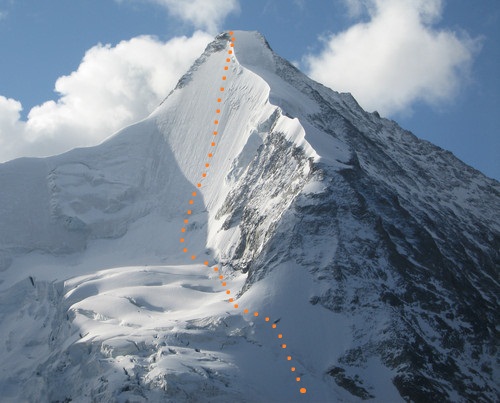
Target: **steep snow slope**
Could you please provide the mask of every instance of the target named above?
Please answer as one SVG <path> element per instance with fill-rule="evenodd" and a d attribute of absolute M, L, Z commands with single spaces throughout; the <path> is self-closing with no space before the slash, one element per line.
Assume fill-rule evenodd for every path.
<path fill-rule="evenodd" d="M 258 33 L 235 31 L 235 55 L 228 56 L 230 36 L 224 34 L 216 38 L 158 109 L 148 118 L 117 133 L 101 145 L 45 159 L 22 159 L 0 165 L 0 333 L 4 342 L 0 344 L 0 388 L 6 401 L 315 401 L 494 401 L 499 399 L 497 344 L 500 186 L 437 147 L 420 140 L 391 122 L 363 111 L 349 94 L 338 94 L 312 81 L 274 53 Z M 214 267 L 217 263 L 229 285 L 240 306 L 263 314 L 255 318 L 231 307 Z M 275 330 L 263 321 L 264 314 L 277 321 L 296 369 L 293 374 Z M 193 261 L 180 250 L 180 232 L 188 208 L 192 209 L 184 244 L 197 258 Z M 299 386 L 307 386 L 307 394 L 299 394 Z"/>
<path fill-rule="evenodd" d="M 18 160 L 2 165 L 3 204 L 10 209 L 2 209 L 2 295 L 7 302 L 2 312 L 5 363 L 17 362 L 2 367 L 2 391 L 13 400 L 113 400 L 169 397 L 173 399 L 201 399 L 254 401 L 261 400 L 289 401 L 299 397 L 298 387 L 274 334 L 229 310 L 220 282 L 209 277 L 203 266 L 188 267 L 179 246 L 179 232 L 190 195 L 199 181 L 204 185 L 196 200 L 188 228 L 187 248 L 199 252 L 200 262 L 217 255 L 220 244 L 229 245 L 228 239 L 239 237 L 235 231 L 226 231 L 221 239 L 217 232 L 216 212 L 237 180 L 245 170 L 273 124 L 287 125 L 299 136 L 303 134 L 299 123 L 283 116 L 268 101 L 269 85 L 233 60 L 220 116 L 219 134 L 208 177 L 199 177 L 207 154 L 214 149 L 202 135 L 211 136 L 218 87 L 228 43 L 222 38 L 212 44 L 175 90 L 151 117 L 122 131 L 98 147 L 76 150 L 54 158 Z M 239 303 L 256 311 L 270 295 L 257 288 Z M 235 292 L 241 287 L 241 276 L 234 278 L 231 270 L 223 270 Z M 328 387 L 315 387 L 310 396 L 329 400 Z M 173 293 L 181 303 L 170 303 Z M 307 299 L 302 299 L 302 306 L 309 310 Z M 16 203 L 15 198 L 25 204 L 16 208 Z"/>

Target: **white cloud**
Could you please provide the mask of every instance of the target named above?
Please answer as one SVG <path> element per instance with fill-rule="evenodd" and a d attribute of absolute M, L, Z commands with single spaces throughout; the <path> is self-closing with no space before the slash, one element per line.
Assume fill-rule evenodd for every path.
<path fill-rule="evenodd" d="M 205 33 L 197 32 L 191 37 L 176 37 L 166 42 L 162 42 L 150 36 L 137 37 L 127 41 L 123 41 L 113 47 L 109 45 L 98 45 L 87 51 L 78 69 L 69 75 L 61 77 L 56 81 L 55 90 L 61 95 L 57 101 L 48 101 L 31 109 L 25 122 L 19 118 L 23 106 L 18 101 L 0 96 L 0 162 L 22 156 L 43 156 L 59 153 L 78 146 L 96 145 L 117 130 L 146 116 L 156 107 L 175 85 L 177 81 L 201 53 L 212 37 Z"/>
<path fill-rule="evenodd" d="M 364 9 L 367 5 L 363 0 L 344 0 L 344 3 L 347 8 L 349 16 L 353 17 L 359 17 L 362 13 Z"/>
<path fill-rule="evenodd" d="M 239 0 L 147 0 L 153 2 L 165 7 L 171 15 L 179 18 L 190 23 L 196 28 L 205 30 L 213 34 L 218 33 L 221 24 L 229 14 L 240 11 Z"/>
<path fill-rule="evenodd" d="M 365 109 L 378 111 L 384 114 L 392 114 L 410 110 L 413 103 L 420 101 L 433 105 L 448 101 L 454 97 L 467 77 L 467 73 L 474 56 L 479 47 L 477 40 L 470 39 L 467 35 L 436 29 L 433 25 L 440 19 L 442 11 L 442 0 L 344 0 L 350 14 L 359 17 L 364 11 L 368 13 L 369 21 L 357 23 L 345 31 L 328 37 L 324 39 L 325 46 L 319 55 L 307 55 L 304 59 L 309 75 L 313 78 L 338 91 L 351 92 Z"/>
<path fill-rule="evenodd" d="M 15 155 L 16 144 L 18 141 L 18 137 L 22 131 L 22 122 L 20 122 L 20 113 L 22 110 L 22 106 L 20 102 L 0 96 L 0 160 L 1 162 L 4 155 L 7 160 L 9 155 Z"/>

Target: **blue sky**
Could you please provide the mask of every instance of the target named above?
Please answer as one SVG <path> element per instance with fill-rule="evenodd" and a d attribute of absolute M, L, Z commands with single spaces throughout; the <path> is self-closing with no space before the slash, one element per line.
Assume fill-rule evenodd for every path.
<path fill-rule="evenodd" d="M 227 29 L 257 30 L 264 34 L 276 52 L 298 65 L 304 72 L 336 90 L 352 92 L 365 109 L 378 111 L 417 135 L 453 152 L 458 157 L 491 177 L 500 179 L 500 74 L 500 2 L 496 0 L 131 0 L 0 0 L 0 161 L 22 156 L 43 156 L 61 152 L 73 147 L 96 144 L 123 126 L 145 117 L 166 95 L 215 33 Z"/>

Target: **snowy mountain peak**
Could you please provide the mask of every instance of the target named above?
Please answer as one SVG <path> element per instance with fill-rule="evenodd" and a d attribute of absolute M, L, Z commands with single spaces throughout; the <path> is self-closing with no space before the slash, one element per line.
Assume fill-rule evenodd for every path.
<path fill-rule="evenodd" d="M 255 31 L 250 32 L 246 31 L 234 31 L 234 37 L 237 38 L 235 44 L 235 54 L 238 62 L 243 66 L 248 68 L 251 66 L 261 69 L 267 69 L 272 72 L 274 72 L 276 68 L 275 61 L 275 55 L 265 38 L 259 33 Z"/>
<path fill-rule="evenodd" d="M 44 159 L 22 159 L 0 164 L 0 349 L 0 390 L 5 401 L 320 401 L 495 401 L 499 399 L 497 333 L 500 250 L 500 184 L 462 163 L 450 153 L 417 138 L 393 122 L 362 110 L 350 94 L 339 94 L 313 81 L 272 51 L 260 33 L 234 31 L 234 49 L 229 34 L 218 35 L 164 101 L 148 118 L 117 133 L 103 144 Z M 260 318 L 241 315 L 230 306 L 221 280 L 228 283 L 239 305 L 267 315 L 280 326 L 297 375 L 291 376 L 289 363 L 277 343 L 276 333 Z M 307 395 L 299 394 L 296 376 L 307 386 Z"/>

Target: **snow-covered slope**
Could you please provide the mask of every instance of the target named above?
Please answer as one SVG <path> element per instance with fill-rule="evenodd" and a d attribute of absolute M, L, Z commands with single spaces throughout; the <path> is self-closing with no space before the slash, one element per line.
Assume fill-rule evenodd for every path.
<path fill-rule="evenodd" d="M 218 36 L 155 112 L 150 117 L 117 133 L 101 145 L 43 159 L 20 159 L 0 165 L 0 357 L 0 401 L 239 401 L 243 402 L 338 401 L 494 401 L 500 399 L 497 352 L 500 185 L 437 147 L 418 139 L 395 123 L 363 111 L 349 94 L 339 94 L 313 82 L 272 51 L 258 33 L 235 31 L 233 48 L 228 34 Z M 239 308 L 228 302 L 228 287 Z"/>

